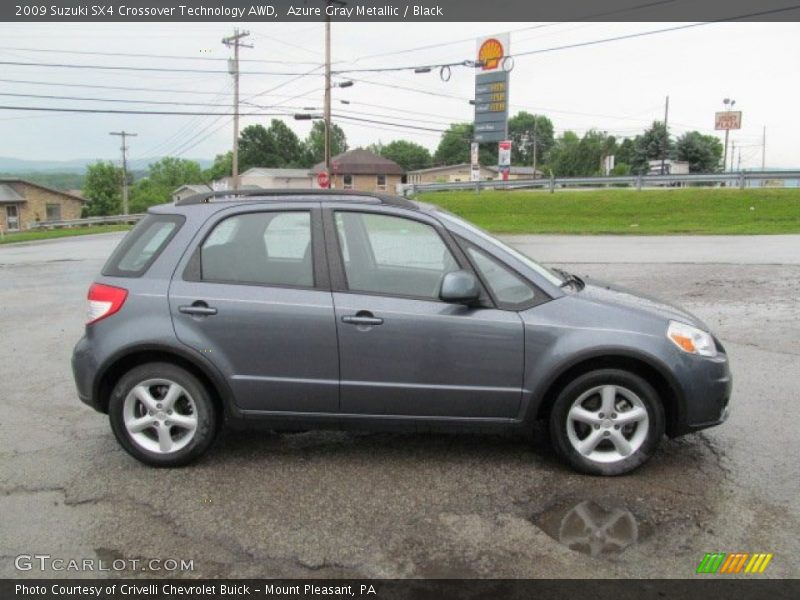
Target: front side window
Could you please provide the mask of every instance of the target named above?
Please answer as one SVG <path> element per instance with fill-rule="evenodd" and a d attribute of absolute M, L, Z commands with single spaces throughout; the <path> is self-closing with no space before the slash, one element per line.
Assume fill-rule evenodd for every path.
<path fill-rule="evenodd" d="M 231 283 L 310 287 L 314 285 L 310 213 L 306 211 L 248 213 L 230 217 L 220 222 L 206 239 L 201 248 L 200 261 L 201 279 L 207 281 Z"/>
<path fill-rule="evenodd" d="M 531 302 L 534 298 L 535 294 L 530 284 L 521 277 L 493 258 L 471 246 L 467 246 L 467 253 L 497 302 L 512 307 L 522 306 Z"/>
<path fill-rule="evenodd" d="M 438 299 L 442 279 L 446 273 L 460 269 L 459 265 L 437 231 L 430 225 L 406 218 L 376 214 L 352 212 L 336 212 L 336 224 L 340 246 L 347 248 L 347 254 L 343 258 L 348 287 L 351 291 Z"/>

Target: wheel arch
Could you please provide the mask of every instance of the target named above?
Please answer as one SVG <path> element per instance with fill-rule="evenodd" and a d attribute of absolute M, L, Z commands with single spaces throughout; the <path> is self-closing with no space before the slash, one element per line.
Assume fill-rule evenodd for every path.
<path fill-rule="evenodd" d="M 189 351 L 171 346 L 149 344 L 129 347 L 117 353 L 107 360 L 99 370 L 93 386 L 93 394 L 97 401 L 97 406 L 102 412 L 107 413 L 112 390 L 121 377 L 132 369 L 143 364 L 158 362 L 166 362 L 183 368 L 199 379 L 208 390 L 217 410 L 217 417 L 221 425 L 226 416 L 237 416 L 231 392 L 221 375 L 202 357 L 196 355 Z"/>
<path fill-rule="evenodd" d="M 530 421 L 549 418 L 551 409 L 558 395 L 569 382 L 590 371 L 606 368 L 622 369 L 639 375 L 654 387 L 663 405 L 666 421 L 666 434 L 673 438 L 680 429 L 680 424 L 685 416 L 685 399 L 681 388 L 667 367 L 655 358 L 632 351 L 621 349 L 608 349 L 586 353 L 560 365 L 534 396 L 539 401 L 533 403 L 529 416 Z"/>

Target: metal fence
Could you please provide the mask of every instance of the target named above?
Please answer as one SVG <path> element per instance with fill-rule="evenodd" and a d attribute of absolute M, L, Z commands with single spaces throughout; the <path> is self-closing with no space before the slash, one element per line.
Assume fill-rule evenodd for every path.
<path fill-rule="evenodd" d="M 556 177 L 536 179 L 492 180 L 421 184 L 403 184 L 401 192 L 406 196 L 428 191 L 463 190 L 471 190 L 475 191 L 501 189 L 544 189 L 554 192 L 559 189 L 579 188 L 627 187 L 639 190 L 650 187 L 703 186 L 717 186 L 724 185 L 743 189 L 747 187 L 765 187 L 768 181 L 800 181 L 800 170 L 781 171 L 745 171 L 711 174 L 609 176 L 589 177 Z"/>
<path fill-rule="evenodd" d="M 78 227 L 109 224 L 114 224 L 135 223 L 145 215 L 143 214 L 132 214 L 130 215 L 100 216 L 77 219 L 54 221 L 43 221 L 31 222 L 27 224 L 27 229 L 31 230 L 36 229 L 52 229 Z"/>

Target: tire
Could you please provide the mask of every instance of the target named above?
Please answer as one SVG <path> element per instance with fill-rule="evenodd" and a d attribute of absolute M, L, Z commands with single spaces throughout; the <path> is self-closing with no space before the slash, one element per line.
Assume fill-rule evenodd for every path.
<path fill-rule="evenodd" d="M 134 368 L 121 377 L 113 389 L 109 404 L 109 418 L 112 429 L 118 441 L 125 451 L 141 462 L 154 467 L 176 467 L 183 466 L 197 459 L 209 448 L 217 433 L 217 416 L 215 407 L 208 390 L 196 377 L 184 369 L 169 363 L 149 363 Z"/>
<path fill-rule="evenodd" d="M 628 371 L 613 369 L 602 369 L 586 373 L 565 386 L 556 399 L 550 414 L 549 429 L 553 447 L 558 456 L 579 472 L 596 475 L 612 476 L 625 474 L 642 465 L 653 455 L 665 432 L 665 419 L 663 406 L 657 393 L 651 385 L 641 377 Z M 610 406 L 613 412 L 607 414 Z"/>

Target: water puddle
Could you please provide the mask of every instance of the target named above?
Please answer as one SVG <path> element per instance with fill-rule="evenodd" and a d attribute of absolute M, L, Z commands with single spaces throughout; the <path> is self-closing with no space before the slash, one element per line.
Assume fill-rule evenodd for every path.
<path fill-rule="evenodd" d="M 648 537 L 653 529 L 649 524 L 639 519 L 627 508 L 593 500 L 573 501 L 561 501 L 532 518 L 532 522 L 554 539 L 572 550 L 595 557 L 603 555 L 619 553 Z"/>

